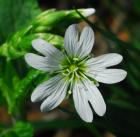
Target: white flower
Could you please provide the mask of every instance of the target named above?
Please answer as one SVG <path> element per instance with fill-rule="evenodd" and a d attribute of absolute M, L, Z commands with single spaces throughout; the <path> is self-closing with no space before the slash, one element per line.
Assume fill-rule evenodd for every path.
<path fill-rule="evenodd" d="M 70 94 L 72 94 L 75 106 L 76 109 L 79 115 L 84 121 L 88 122 L 92 122 L 93 118 L 93 114 L 91 106 L 99 116 L 103 116 L 106 110 L 106 106 L 103 98 L 97 87 L 98 82 L 110 84 L 116 83 L 121 81 L 125 78 L 127 74 L 124 70 L 120 69 L 116 69 L 108 68 L 118 64 L 122 61 L 122 56 L 115 53 L 105 54 L 101 56 L 93 58 L 91 57 L 90 53 L 93 47 L 94 39 L 94 34 L 92 29 L 88 26 L 84 28 L 80 36 L 76 24 L 75 24 L 68 27 L 65 34 L 64 43 L 64 51 L 59 50 L 52 45 L 41 39 L 36 39 L 32 41 L 32 45 L 35 50 L 42 54 L 42 56 L 31 53 L 26 53 L 25 58 L 26 62 L 32 67 L 41 70 L 54 74 L 52 78 L 38 86 L 37 87 L 32 94 L 31 97 L 32 102 L 40 101 L 43 100 L 43 103 L 41 105 L 41 111 L 49 111 L 53 109 L 59 105 L 64 99 L 64 98 Z M 90 101 L 90 106 L 89 104 Z"/>

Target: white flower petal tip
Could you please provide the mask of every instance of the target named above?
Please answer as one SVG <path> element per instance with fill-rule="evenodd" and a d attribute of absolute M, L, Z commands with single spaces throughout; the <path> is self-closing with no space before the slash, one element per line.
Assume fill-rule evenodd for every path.
<path fill-rule="evenodd" d="M 39 52 L 45 56 L 47 56 L 49 51 L 50 51 L 54 50 L 52 49 L 52 45 L 50 44 L 46 41 L 42 39 L 34 39 L 32 42 L 32 46 L 35 50 Z"/>
<path fill-rule="evenodd" d="M 48 85 L 46 86 L 44 96 L 43 94 L 42 99 L 45 99 L 41 105 L 40 109 L 41 109 L 42 112 L 46 112 L 51 110 L 55 108 L 63 101 L 66 96 L 67 90 L 69 83 L 63 79 L 60 79 L 62 78 L 58 76 L 54 76 L 57 78 L 54 79 L 53 77 L 52 79 L 49 83 L 48 81 Z"/>
<path fill-rule="evenodd" d="M 119 82 L 123 81 L 127 76 L 127 72 L 124 70 L 122 70 L 122 77 Z"/>
<path fill-rule="evenodd" d="M 47 66 L 45 62 L 46 62 L 46 59 L 42 56 L 37 55 L 33 53 L 27 53 L 25 56 L 25 60 L 28 65 L 36 69 L 46 71 L 46 66 Z"/>
<path fill-rule="evenodd" d="M 105 104 L 102 108 L 102 110 L 101 108 L 99 113 L 98 111 L 98 115 L 102 117 L 103 116 L 105 115 L 106 111 L 106 106 Z"/>
<path fill-rule="evenodd" d="M 43 85 L 42 87 L 41 84 L 39 86 L 35 88 L 35 89 L 31 95 L 31 101 L 33 102 L 37 102 L 41 100 L 42 100 L 42 98 L 45 93 L 43 89 Z"/>
<path fill-rule="evenodd" d="M 120 63 L 123 59 L 122 55 L 115 53 L 107 53 L 109 54 L 105 54 L 94 58 L 89 59 L 87 62 L 88 67 L 92 69 L 93 67 L 93 69 L 98 68 L 96 69 L 100 68 L 104 68 L 116 65 Z"/>
<path fill-rule="evenodd" d="M 93 116 L 91 119 L 90 117 L 86 119 L 84 119 L 82 120 L 88 123 L 92 123 L 93 121 Z"/>
<path fill-rule="evenodd" d="M 95 9 L 93 8 L 86 8 L 88 9 L 83 9 L 83 15 L 87 17 L 95 13 Z"/>
<path fill-rule="evenodd" d="M 27 64 L 30 65 L 31 58 L 31 54 L 33 53 L 29 53 L 25 54 L 24 58 Z"/>
<path fill-rule="evenodd" d="M 112 54 L 114 54 L 114 55 L 118 56 L 118 59 L 119 61 L 118 61 L 119 63 L 122 62 L 123 59 L 123 56 L 119 54 L 116 53 L 112 53 Z M 110 53 L 111 54 L 111 53 Z"/>
<path fill-rule="evenodd" d="M 106 110 L 106 105 L 102 96 L 100 92 L 96 86 L 91 84 L 91 86 L 89 83 L 89 85 L 88 89 L 89 87 L 88 91 L 89 93 L 88 94 L 89 100 L 94 110 L 99 116 L 103 116 L 105 114 Z"/>
<path fill-rule="evenodd" d="M 43 103 L 42 103 L 40 107 L 40 111 L 43 112 L 48 112 L 50 111 L 44 108 L 48 108 L 46 107 L 45 107 Z"/>
<path fill-rule="evenodd" d="M 46 44 L 46 41 L 42 39 L 39 38 L 37 39 L 32 40 L 32 46 L 34 47 L 42 44 Z"/>
<path fill-rule="evenodd" d="M 42 89 L 44 88 L 39 85 L 33 92 L 31 95 L 31 101 L 34 102 L 38 102 L 42 100 L 43 96 L 43 95 L 46 93 L 42 91 L 45 91 Z"/>
<path fill-rule="evenodd" d="M 38 98 L 38 97 L 35 93 L 34 95 L 34 91 L 31 96 L 31 101 L 33 102 L 37 102 Z"/>
<path fill-rule="evenodd" d="M 99 75 L 99 80 L 97 80 L 103 83 L 109 84 L 113 84 L 118 83 L 122 81 L 126 78 L 127 74 L 128 73 L 124 70 L 120 69 L 108 69 L 104 70 L 101 74 L 101 78 Z"/>

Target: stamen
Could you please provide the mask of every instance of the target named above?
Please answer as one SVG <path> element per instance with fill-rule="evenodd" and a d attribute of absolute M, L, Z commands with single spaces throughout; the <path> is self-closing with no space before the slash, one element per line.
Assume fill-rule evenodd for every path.
<path fill-rule="evenodd" d="M 69 95 L 73 93 L 72 92 L 70 89 L 68 92 Z"/>
<path fill-rule="evenodd" d="M 75 63 L 80 60 L 77 58 L 73 58 L 74 63 Z"/>
<path fill-rule="evenodd" d="M 71 82 L 73 81 L 74 77 L 74 73 L 72 73 L 72 77 L 68 80 Z"/>
<path fill-rule="evenodd" d="M 68 100 L 69 97 L 72 93 L 73 85 L 73 81 L 71 81 L 70 84 L 70 88 L 67 93 L 68 93 L 66 97 Z"/>
<path fill-rule="evenodd" d="M 67 55 L 65 55 L 68 62 L 71 63 L 71 62 Z"/>
<path fill-rule="evenodd" d="M 78 61 L 80 60 L 77 58 L 73 58 L 73 60 Z"/>
<path fill-rule="evenodd" d="M 84 66 L 85 62 L 83 62 L 89 58 L 89 56 L 86 57 L 82 60 L 78 60 L 80 59 L 76 57 L 70 58 L 66 55 L 65 54 L 66 59 L 65 57 L 65 62 L 63 62 L 63 64 L 61 66 L 61 73 L 68 78 L 70 83 L 74 81 L 76 79 L 80 79 L 83 74 L 85 70 L 85 64 Z"/>
<path fill-rule="evenodd" d="M 80 78 L 80 77 L 76 71 L 74 72 L 76 76 L 76 77 Z"/>
<path fill-rule="evenodd" d="M 67 67 L 66 71 L 69 73 L 71 73 L 69 69 Z"/>
<path fill-rule="evenodd" d="M 88 56 L 86 57 L 77 64 L 80 65 L 84 63 L 86 63 L 84 62 L 90 58 L 90 56 Z"/>
<path fill-rule="evenodd" d="M 79 69 L 78 68 L 78 67 L 73 70 L 74 72 Z"/>
<path fill-rule="evenodd" d="M 63 72 L 61 73 L 65 76 L 69 76 L 70 74 L 70 72 L 66 73 L 67 72 Z"/>

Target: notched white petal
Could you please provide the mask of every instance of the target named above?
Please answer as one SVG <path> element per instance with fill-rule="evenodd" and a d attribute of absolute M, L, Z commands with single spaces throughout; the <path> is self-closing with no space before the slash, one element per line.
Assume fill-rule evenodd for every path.
<path fill-rule="evenodd" d="M 75 108 L 77 111 L 80 117 L 86 122 L 92 122 L 93 118 L 93 114 L 90 106 L 88 102 L 88 97 L 87 92 L 84 91 L 84 85 L 83 87 L 82 83 L 75 83 L 75 85 L 73 91 L 73 96 Z"/>
<path fill-rule="evenodd" d="M 26 55 L 25 53 L 25 60 L 29 66 L 30 66 L 36 69 L 40 70 L 47 71 L 47 66 L 45 57 L 41 56 L 31 53 L 27 53 Z"/>
<path fill-rule="evenodd" d="M 59 65 L 61 61 L 63 58 L 63 56 L 57 56 L 57 53 L 53 55 L 49 56 L 46 57 L 42 56 L 32 53 L 27 53 L 25 56 L 25 60 L 29 66 L 30 66 L 36 69 L 45 71 L 50 72 L 51 72 L 55 71 L 60 70 L 60 66 Z"/>
<path fill-rule="evenodd" d="M 123 57 L 119 54 L 115 53 L 111 53 L 109 54 L 105 54 L 98 57 L 89 59 L 86 63 L 87 66 L 86 75 L 95 79 L 99 82 L 110 84 L 117 83 L 121 81 L 126 78 L 127 72 L 125 70 L 119 69 L 107 69 L 107 67 L 110 67 L 118 64 L 122 61 Z"/>
<path fill-rule="evenodd" d="M 83 81 L 84 84 L 86 88 L 85 88 L 87 93 L 88 99 L 92 106 L 94 110 L 99 116 L 103 116 L 105 114 L 106 110 L 106 105 L 102 96 L 100 92 L 96 86 L 87 79 Z"/>
<path fill-rule="evenodd" d="M 56 87 L 58 83 L 62 78 L 60 75 L 55 75 L 57 76 L 53 77 L 47 81 L 44 82 L 37 86 L 33 92 L 31 96 L 31 101 L 33 102 L 37 102 L 42 100 L 51 94 Z"/>
<path fill-rule="evenodd" d="M 106 69 L 102 71 L 95 77 L 96 80 L 103 83 L 112 84 L 117 83 L 125 79 L 127 75 L 127 72 L 125 70 L 119 69 Z"/>
<path fill-rule="evenodd" d="M 91 51 L 93 47 L 94 41 L 94 33 L 91 27 L 87 26 L 82 30 L 82 31 L 79 42 L 78 56 L 82 58 L 83 57 L 87 56 Z"/>
<path fill-rule="evenodd" d="M 42 103 L 40 108 L 42 112 L 50 111 L 51 110 L 58 106 L 64 99 L 66 97 L 67 89 L 69 84 L 68 81 L 66 81 L 63 79 L 61 80 L 54 85 L 56 86 L 52 89 L 50 90 L 52 91 L 50 95 L 45 99 L 43 103 Z"/>
<path fill-rule="evenodd" d="M 80 39 L 79 38 L 79 32 L 76 24 L 72 24 L 74 25 L 69 26 L 67 30 L 66 31 L 64 41 L 65 48 L 67 53 L 69 56 L 82 58 L 86 56 L 91 52 L 94 42 L 94 33 L 91 27 L 87 26 L 84 28 L 81 34 Z"/>
<path fill-rule="evenodd" d="M 72 24 L 74 25 L 70 25 L 67 29 L 65 33 L 64 42 L 64 46 L 66 51 L 68 55 L 73 56 L 75 53 L 76 52 L 78 51 L 74 49 L 76 49 L 76 44 L 78 41 L 78 33 L 77 24 Z"/>
<path fill-rule="evenodd" d="M 60 51 L 51 44 L 46 41 L 42 39 L 35 39 L 32 41 L 32 45 L 35 50 L 39 52 L 45 56 L 47 56 L 52 55 L 57 53 L 57 55 L 61 56 L 62 54 Z"/>
<path fill-rule="evenodd" d="M 88 76 L 93 78 L 97 80 L 99 82 L 108 84 L 112 84 L 117 83 L 125 79 L 127 75 L 127 72 L 125 70 L 119 69 L 104 69 L 100 70 L 101 69 L 97 70 L 94 70 L 93 72 L 93 70 L 89 72 L 86 73 L 87 76 L 88 74 Z"/>
<path fill-rule="evenodd" d="M 86 63 L 89 68 L 94 68 L 92 69 L 99 68 L 104 68 L 112 66 L 119 64 L 122 60 L 123 58 L 120 54 L 114 53 L 108 53 L 110 54 L 106 54 L 93 58 L 89 59 Z"/>
<path fill-rule="evenodd" d="M 92 91 L 90 91 L 89 98 L 90 102 L 93 107 L 95 112 L 100 116 L 103 116 L 105 114 L 106 110 L 106 105 L 102 96 L 100 92 L 97 88 L 96 86 L 93 86 L 91 87 Z"/>

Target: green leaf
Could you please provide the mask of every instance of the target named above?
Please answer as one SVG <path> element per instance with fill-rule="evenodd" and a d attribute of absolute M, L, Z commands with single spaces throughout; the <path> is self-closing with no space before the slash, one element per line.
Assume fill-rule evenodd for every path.
<path fill-rule="evenodd" d="M 42 13 L 38 16 L 37 17 L 34 21 L 30 23 L 31 24 L 24 29 L 23 29 L 17 32 L 4 43 L 0 48 L 0 56 L 4 56 L 10 59 L 13 59 L 21 57 L 26 53 L 30 51 L 31 49 L 31 41 L 36 38 L 43 38 L 47 40 L 49 42 L 60 48 L 62 45 L 63 47 L 63 39 L 60 35 L 60 34 L 63 34 L 66 27 L 72 23 L 75 23 L 81 20 L 81 18 L 77 13 L 75 10 L 68 10 L 70 11 L 65 10 L 59 11 L 50 10 Z M 84 10 L 80 10 L 78 11 L 82 14 Z M 59 32 L 60 32 L 59 35 L 57 35 L 55 35 Z M 54 33 L 56 34 L 52 34 L 52 32 Z"/>
<path fill-rule="evenodd" d="M 33 80 L 38 77 L 41 72 L 37 70 L 33 70 L 29 71 L 25 78 L 24 78 L 16 84 L 15 89 L 15 93 L 14 91 L 15 97 L 15 99 L 17 99 L 21 96 L 23 96 L 23 94 L 25 95 L 28 93 L 24 93 L 22 93 L 26 91 L 28 86 L 31 84 L 32 84 Z"/>
<path fill-rule="evenodd" d="M 34 130 L 31 124 L 30 124 L 26 122 L 16 122 L 14 126 L 10 128 L 6 129 L 2 129 L 0 133 L 0 137 L 33 137 L 33 134 Z"/>
<path fill-rule="evenodd" d="M 10 59 L 13 59 L 18 58 L 25 55 L 28 52 L 32 49 L 31 45 L 31 41 L 36 38 L 42 38 L 48 41 L 49 43 L 57 45 L 55 46 L 59 48 L 63 45 L 63 38 L 60 36 L 48 33 L 35 33 L 37 34 L 32 34 L 22 38 L 21 37 L 19 42 L 17 41 L 18 37 L 19 36 L 14 36 L 18 34 L 16 34 L 12 37 L 11 42 L 10 40 L 7 44 L 6 42 L 1 48 L 0 46 L 0 55 L 5 56 Z"/>
<path fill-rule="evenodd" d="M 18 30 L 26 26 L 40 11 L 38 7 L 37 1 L 35 0 L 4 0 L 0 0 L 0 36 L 2 40 L 1 39 L 0 43 L 4 42 L 7 38 L 9 36 Z"/>
<path fill-rule="evenodd" d="M 18 137 L 14 132 L 10 131 L 6 131 L 8 130 L 4 131 L 3 131 L 1 135 L 0 133 L 0 137 Z"/>
<path fill-rule="evenodd" d="M 8 109 L 10 112 L 10 108 L 12 104 L 12 100 L 14 96 L 14 83 L 16 83 L 19 79 L 15 69 L 10 61 L 4 61 L 6 62 L 2 64 L 1 76 L 0 79 L 0 87 L 1 95 L 3 96 L 7 103 Z M 10 69 L 10 74 L 9 72 Z"/>
<path fill-rule="evenodd" d="M 1 106 L 5 104 L 5 100 L 2 94 L 2 91 L 0 89 L 0 106 Z"/>
<path fill-rule="evenodd" d="M 53 30 L 53 32 L 59 33 L 57 32 L 63 32 L 66 28 L 69 25 L 73 23 L 75 23 L 81 20 L 81 17 L 77 14 L 76 10 L 56 10 L 56 12 L 53 8 L 53 10 L 46 11 L 42 13 L 38 16 L 37 17 L 33 22 L 32 25 L 32 32 L 41 32 L 39 31 L 44 32 L 42 31 L 47 32 L 49 32 Z M 85 9 L 78 9 L 79 13 L 80 12 L 83 16 L 84 14 Z"/>
<path fill-rule="evenodd" d="M 14 133 L 19 137 L 33 137 L 33 134 L 34 130 L 31 124 L 24 122 L 18 122 L 14 125 L 13 129 Z"/>
<path fill-rule="evenodd" d="M 15 89 L 13 93 L 13 97 L 10 107 L 9 105 L 9 109 L 10 113 L 21 113 L 22 109 L 23 110 L 22 106 L 24 101 L 25 101 L 29 94 L 29 88 L 32 87 L 33 83 L 33 82 L 41 73 L 40 71 L 34 70 L 30 70 L 26 76 L 26 77 L 21 80 L 15 85 Z"/>
<path fill-rule="evenodd" d="M 63 44 L 63 37 L 61 37 L 61 36 L 48 33 L 38 33 L 34 34 L 31 34 L 27 36 L 25 36 L 19 44 L 19 48 L 18 46 L 19 52 L 22 51 L 26 52 L 25 53 L 31 50 L 32 49 L 31 44 L 32 40 L 36 38 L 41 38 L 56 46 L 57 48 L 61 48 L 61 47 Z"/>

